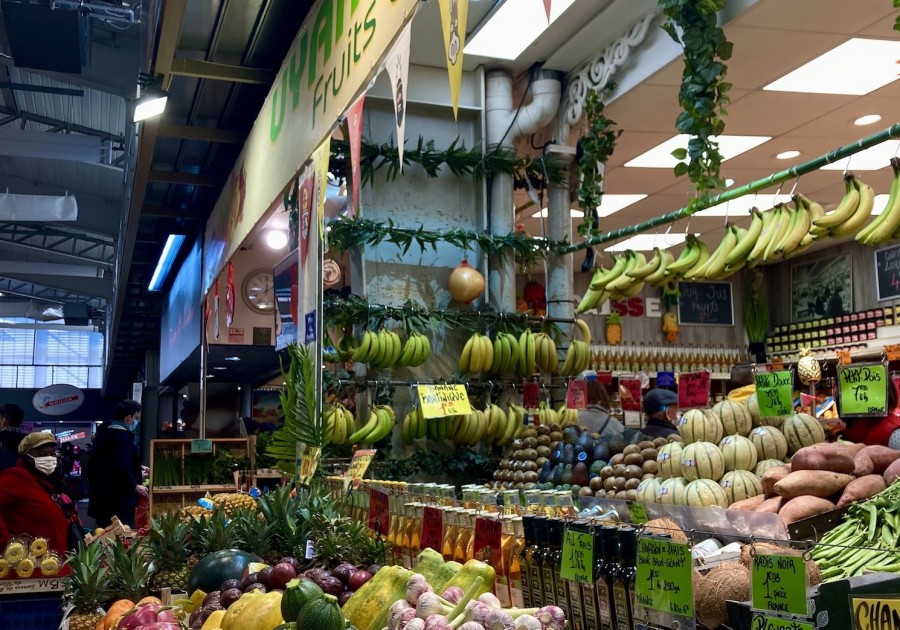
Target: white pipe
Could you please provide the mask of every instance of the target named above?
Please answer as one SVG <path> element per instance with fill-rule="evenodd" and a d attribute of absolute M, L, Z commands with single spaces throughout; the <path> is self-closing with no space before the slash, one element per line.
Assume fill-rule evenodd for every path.
<path fill-rule="evenodd" d="M 540 130 L 553 120 L 560 106 L 561 82 L 558 73 L 538 70 L 530 86 L 531 101 L 517 110 L 513 110 L 512 78 L 509 72 L 504 70 L 492 70 L 487 73 L 486 82 L 485 115 L 487 144 L 489 149 L 501 147 L 512 149 L 517 140 Z M 512 254 L 496 255 L 490 262 L 488 285 L 491 307 L 506 312 L 515 311 L 515 260 Z M 504 235 L 513 232 L 515 218 L 513 206 L 513 177 L 506 174 L 496 174 L 492 177 L 490 196 L 490 230 L 493 235 Z"/>

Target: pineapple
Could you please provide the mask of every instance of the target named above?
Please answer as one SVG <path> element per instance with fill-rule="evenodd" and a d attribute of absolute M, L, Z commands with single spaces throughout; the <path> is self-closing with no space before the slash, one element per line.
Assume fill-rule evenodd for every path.
<path fill-rule="evenodd" d="M 798 371 L 798 375 L 802 383 L 807 386 L 815 384 L 820 381 L 822 376 L 821 372 L 821 368 L 818 361 L 813 357 L 810 348 L 802 348 L 800 351 L 800 356 L 797 367 Z"/>
<path fill-rule="evenodd" d="M 113 591 L 117 599 L 128 599 L 136 602 L 144 596 L 150 575 L 150 567 L 149 560 L 142 545 L 136 542 L 126 547 L 121 539 L 116 539 L 107 549 L 106 561 L 113 575 Z"/>
<path fill-rule="evenodd" d="M 77 550 L 69 553 L 66 562 L 71 568 L 71 575 L 67 578 L 66 599 L 72 606 L 72 611 L 68 618 L 70 630 L 93 630 L 104 615 L 101 605 L 110 599 L 113 576 L 111 570 L 104 562 L 104 548 L 101 544 L 81 545 Z"/>
<path fill-rule="evenodd" d="M 235 530 L 226 526 L 226 517 L 224 511 L 216 510 L 212 515 L 194 520 L 190 525 L 192 555 L 188 558 L 187 567 L 189 571 L 198 563 L 200 558 L 217 551 L 233 548 L 235 544 Z"/>
<path fill-rule="evenodd" d="M 274 547 L 276 528 L 275 524 L 270 524 L 259 518 L 257 512 L 245 510 L 235 514 L 230 526 L 236 531 L 237 547 L 262 558 L 264 562 L 275 565 L 282 556 L 278 554 Z"/>
<path fill-rule="evenodd" d="M 256 501 L 247 494 L 235 493 L 220 493 L 212 496 L 211 499 L 216 509 L 223 509 L 227 517 L 231 518 L 234 513 L 241 510 L 250 510 L 255 511 L 257 507 Z"/>
<path fill-rule="evenodd" d="M 605 335 L 607 344 L 614 346 L 619 344 L 622 339 L 622 335 L 621 318 L 619 314 L 615 312 L 611 312 L 606 318 L 605 327 Z"/>
<path fill-rule="evenodd" d="M 151 588 L 155 591 L 159 591 L 162 587 L 169 587 L 180 590 L 186 590 L 189 576 L 188 557 L 189 553 L 187 543 L 188 526 L 176 512 L 162 514 L 154 519 L 148 533 L 147 548 L 154 561 L 155 566 L 150 583 Z"/>

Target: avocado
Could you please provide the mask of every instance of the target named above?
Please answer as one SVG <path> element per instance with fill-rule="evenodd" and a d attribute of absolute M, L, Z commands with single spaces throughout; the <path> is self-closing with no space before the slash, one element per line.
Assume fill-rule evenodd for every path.
<path fill-rule="evenodd" d="M 578 429 L 574 427 L 566 427 L 563 431 L 563 440 L 564 444 L 570 445 L 574 445 L 578 441 L 579 433 Z"/>
<path fill-rule="evenodd" d="M 575 448 L 573 444 L 566 444 L 563 448 L 563 452 L 562 463 L 572 466 L 575 462 Z"/>
<path fill-rule="evenodd" d="M 558 485 L 563 483 L 562 479 L 565 466 L 564 464 L 560 463 L 554 467 L 551 480 L 550 480 L 554 485 Z"/>
<path fill-rule="evenodd" d="M 548 460 L 552 465 L 557 465 L 555 464 L 561 463 L 562 456 L 562 452 L 561 447 L 552 450 Z"/>
<path fill-rule="evenodd" d="M 591 463 L 589 469 L 589 473 L 593 475 L 599 475 L 603 467 L 606 466 L 606 461 L 598 459 Z"/>
<path fill-rule="evenodd" d="M 549 459 L 544 465 L 539 475 L 538 482 L 543 483 L 547 482 L 550 478 L 553 471 L 553 467 Z"/>
<path fill-rule="evenodd" d="M 572 483 L 573 477 L 573 466 L 570 464 L 566 464 L 562 473 L 562 484 L 567 485 Z"/>
<path fill-rule="evenodd" d="M 582 462 L 578 462 L 573 466 L 572 483 L 581 486 L 585 485 L 589 482 L 588 475 L 588 469 L 586 464 Z"/>
<path fill-rule="evenodd" d="M 591 450 L 593 445 L 593 441 L 589 433 L 585 430 L 578 438 L 576 442 L 576 446 L 580 446 L 586 452 Z"/>
<path fill-rule="evenodd" d="M 577 497 L 579 494 L 581 487 L 580 485 L 573 483 L 571 487 L 571 491 L 573 495 L 573 496 Z"/>
<path fill-rule="evenodd" d="M 593 461 L 598 462 L 600 461 L 605 462 L 609 460 L 610 455 L 610 451 L 606 443 L 601 442 L 596 444 L 593 450 Z"/>

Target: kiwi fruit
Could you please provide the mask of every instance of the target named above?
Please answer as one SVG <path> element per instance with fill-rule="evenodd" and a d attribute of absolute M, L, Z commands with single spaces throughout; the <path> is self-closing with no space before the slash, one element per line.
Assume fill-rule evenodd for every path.
<path fill-rule="evenodd" d="M 645 458 L 639 453 L 630 453 L 624 457 L 624 464 L 629 465 L 640 465 L 644 462 Z"/>
<path fill-rule="evenodd" d="M 522 439 L 520 438 L 515 438 L 511 444 L 511 449 L 516 451 L 525 447 L 523 447 Z"/>
<path fill-rule="evenodd" d="M 606 498 L 607 496 L 607 492 L 603 489 L 602 488 L 594 491 L 594 496 L 597 498 Z"/>
<path fill-rule="evenodd" d="M 562 439 L 562 435 L 561 431 L 552 431 L 548 434 L 552 442 L 557 442 Z"/>
<path fill-rule="evenodd" d="M 624 459 L 625 455 L 620 453 L 620 454 L 613 455 L 610 460 L 610 464 L 615 465 L 624 463 Z"/>
<path fill-rule="evenodd" d="M 533 472 L 538 470 L 538 464 L 534 461 L 527 461 L 523 463 L 522 469 L 526 472 Z"/>
<path fill-rule="evenodd" d="M 537 427 L 537 432 L 539 437 L 545 436 L 549 435 L 550 431 L 549 427 L 542 425 L 541 425 Z"/>
<path fill-rule="evenodd" d="M 627 500 L 632 501 L 636 500 L 636 489 L 629 489 L 623 494 L 625 494 L 624 499 Z"/>
<path fill-rule="evenodd" d="M 617 496 L 617 492 L 614 490 L 610 490 L 605 492 L 605 497 L 603 498 L 611 499 L 615 499 Z"/>
<path fill-rule="evenodd" d="M 641 450 L 649 448 L 653 448 L 654 446 L 653 442 L 649 440 L 646 440 L 639 442 L 638 446 L 639 446 Z"/>
<path fill-rule="evenodd" d="M 635 490 L 640 483 L 640 479 L 634 478 L 629 478 L 626 482 L 625 486 L 625 490 Z M 526 476 L 527 479 L 527 473 Z"/>
<path fill-rule="evenodd" d="M 499 466 L 500 470 L 506 470 L 510 468 L 510 460 L 508 459 L 502 459 Z"/>
<path fill-rule="evenodd" d="M 614 482 L 613 486 L 616 491 L 624 490 L 626 484 L 628 480 L 623 476 L 618 476 L 614 478 Z"/>
<path fill-rule="evenodd" d="M 603 489 L 607 491 L 614 490 L 615 486 L 615 477 L 609 477 L 604 480 L 603 485 Z"/>
<path fill-rule="evenodd" d="M 634 444 L 630 444 L 625 447 L 622 452 L 623 455 L 628 455 L 634 453 L 640 453 L 641 449 L 639 445 Z"/>
<path fill-rule="evenodd" d="M 538 455 L 537 451 L 531 447 L 519 452 L 519 457 L 525 460 L 533 461 L 537 459 Z"/>
<path fill-rule="evenodd" d="M 624 464 L 617 464 L 612 467 L 613 469 L 613 475 L 617 477 L 623 476 L 625 475 L 626 465 Z"/>
<path fill-rule="evenodd" d="M 644 448 L 640 454 L 644 460 L 657 460 L 658 452 L 656 448 Z"/>
<path fill-rule="evenodd" d="M 560 425 L 556 423 L 552 423 L 547 427 L 550 429 L 551 433 L 556 432 L 560 434 L 560 438 L 556 438 L 561 440 L 562 430 L 562 429 Z"/>
<path fill-rule="evenodd" d="M 521 435 L 522 439 L 531 438 L 536 438 L 537 434 L 536 430 L 532 428 L 527 428 L 529 429 L 525 429 Z"/>
<path fill-rule="evenodd" d="M 642 470 L 645 474 L 649 474 L 654 475 L 658 472 L 658 465 L 656 460 L 651 459 L 643 462 L 642 466 Z"/>
<path fill-rule="evenodd" d="M 539 456 L 535 461 L 537 464 L 539 468 L 544 466 L 544 464 L 550 459 L 547 457 Z"/>
<path fill-rule="evenodd" d="M 527 449 L 532 449 L 537 445 L 537 441 L 536 437 L 525 437 L 522 441 L 523 446 Z"/>
<path fill-rule="evenodd" d="M 519 470 L 514 473 L 513 481 L 518 482 L 516 483 L 523 482 L 524 482 L 525 476 L 524 478 L 525 473 L 523 471 Z"/>
<path fill-rule="evenodd" d="M 536 437 L 536 443 L 540 446 L 549 447 L 552 441 L 549 435 L 545 434 Z"/>
<path fill-rule="evenodd" d="M 589 480 L 588 486 L 594 491 L 601 490 L 603 487 L 603 479 L 600 477 L 594 477 Z"/>
<path fill-rule="evenodd" d="M 536 450 L 538 457 L 542 457 L 547 458 L 551 455 L 551 448 L 547 445 L 538 445 L 535 450 Z"/>
<path fill-rule="evenodd" d="M 655 448 L 659 448 L 667 443 L 667 439 L 663 437 L 659 437 L 655 439 L 654 439 L 652 443 Z"/>
<path fill-rule="evenodd" d="M 613 466 L 604 466 L 600 471 L 600 477 L 604 479 L 614 476 Z"/>
<path fill-rule="evenodd" d="M 578 492 L 579 497 L 580 496 L 593 496 L 594 492 L 591 488 L 587 487 L 581 487 Z"/>
<path fill-rule="evenodd" d="M 641 467 L 636 465 L 629 465 L 625 467 L 624 476 L 629 479 L 639 479 L 643 474 Z"/>
<path fill-rule="evenodd" d="M 524 474 L 524 481 L 528 483 L 534 483 L 538 481 L 538 473 L 535 471 L 526 471 Z"/>

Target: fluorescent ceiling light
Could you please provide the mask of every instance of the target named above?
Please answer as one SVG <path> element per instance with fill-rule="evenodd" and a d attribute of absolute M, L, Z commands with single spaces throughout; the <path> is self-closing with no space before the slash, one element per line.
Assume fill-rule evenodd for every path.
<path fill-rule="evenodd" d="M 224 358 L 225 361 L 229 361 L 236 362 L 241 360 L 241 358 L 237 356 L 230 356 Z"/>
<path fill-rule="evenodd" d="M 134 114 L 134 122 L 139 122 L 162 114 L 165 110 L 167 102 L 167 96 L 164 92 L 151 91 L 139 99 L 135 107 Z"/>
<path fill-rule="evenodd" d="M 789 150 L 778 153 L 775 157 L 776 159 L 783 160 L 795 158 L 801 155 L 801 152 L 798 150 Z"/>
<path fill-rule="evenodd" d="M 286 232 L 279 230 L 270 230 L 266 235 L 266 243 L 270 249 L 279 250 L 287 246 L 288 242 L 288 235 Z"/>
<path fill-rule="evenodd" d="M 821 170 L 832 170 L 873 171 L 888 167 L 891 159 L 900 152 L 900 140 L 889 140 L 831 164 L 823 166 Z"/>
<path fill-rule="evenodd" d="M 882 118 L 882 116 L 878 114 L 868 114 L 870 115 L 865 115 L 858 118 L 853 121 L 853 124 L 857 126 L 864 126 L 872 124 L 879 122 Z"/>
<path fill-rule="evenodd" d="M 763 88 L 765 90 L 791 92 L 845 95 L 865 95 L 894 81 L 899 79 L 897 61 L 900 57 L 900 41 L 853 38 L 791 72 Z"/>
<path fill-rule="evenodd" d="M 607 217 L 647 197 L 647 194 L 604 194 L 602 198 L 601 205 L 597 207 L 599 217 Z M 571 209 L 570 214 L 572 218 L 582 218 L 584 215 L 583 211 L 575 209 Z M 547 218 L 546 208 L 534 214 L 533 218 Z"/>
<path fill-rule="evenodd" d="M 631 160 L 625 164 L 626 167 L 649 168 L 673 168 L 680 162 L 672 156 L 672 151 L 681 148 L 686 148 L 691 136 L 687 134 L 679 134 Z M 719 151 L 723 157 L 723 162 L 763 144 L 772 138 L 768 136 L 753 136 L 724 135 L 713 138 L 719 145 Z"/>
<path fill-rule="evenodd" d="M 770 209 L 779 203 L 786 203 L 791 201 L 791 195 L 787 194 L 749 194 L 698 212 L 695 216 L 717 216 L 740 217 L 749 216 L 750 210 L 754 207 L 764 210 Z"/>
<path fill-rule="evenodd" d="M 549 26 L 543 0 L 505 0 L 465 46 L 465 54 L 507 60 L 516 60 Z M 554 0 L 551 6 L 550 23 L 554 23 L 576 0 Z"/>
<path fill-rule="evenodd" d="M 685 233 L 671 233 L 667 234 L 639 234 L 631 237 L 625 240 L 605 248 L 605 251 L 614 252 L 629 250 L 638 251 L 649 251 L 656 247 L 663 249 L 667 249 L 684 242 L 686 238 Z"/>
<path fill-rule="evenodd" d="M 185 235 L 180 235 L 170 234 L 167 239 L 160 257 L 151 279 L 148 289 L 150 291 L 159 291 L 174 263 L 182 244 L 186 238 Z"/>
<path fill-rule="evenodd" d="M 873 215 L 879 215 L 885 210 L 889 196 L 888 194 L 877 194 L 874 198 Z"/>
<path fill-rule="evenodd" d="M 220 371 L 228 370 L 227 369 L 227 367 L 221 366 L 217 366 L 213 367 L 213 370 Z"/>

